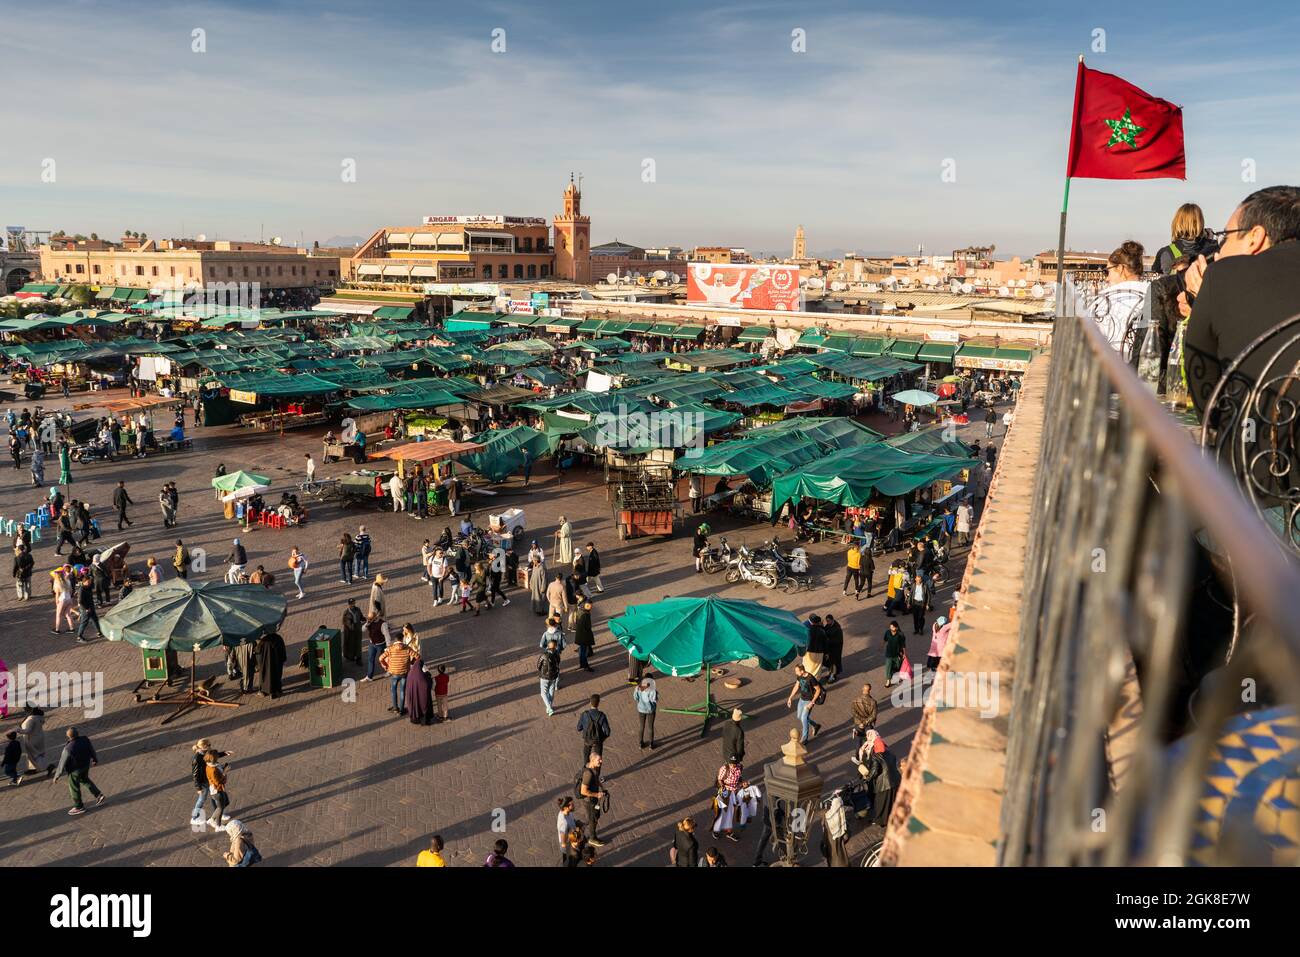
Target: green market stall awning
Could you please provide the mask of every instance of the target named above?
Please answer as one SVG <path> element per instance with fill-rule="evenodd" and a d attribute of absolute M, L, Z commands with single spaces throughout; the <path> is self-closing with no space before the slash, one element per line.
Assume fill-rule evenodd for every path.
<path fill-rule="evenodd" d="M 569 381 L 569 377 L 563 373 L 547 366 L 530 366 L 519 371 L 518 375 L 530 381 L 535 382 L 544 387 L 561 386 Z"/>
<path fill-rule="evenodd" d="M 770 334 L 770 328 L 765 326 L 760 326 L 756 325 L 745 327 L 737 338 L 736 342 L 761 342 L 767 339 Z"/>
<path fill-rule="evenodd" d="M 678 339 L 689 340 L 698 338 L 705 331 L 704 326 L 688 324 L 684 324 L 676 328 L 671 334 L 671 338 Z"/>
<path fill-rule="evenodd" d="M 375 310 L 372 316 L 374 319 L 385 320 L 405 320 L 410 318 L 414 311 L 414 306 L 383 306 Z"/>
<path fill-rule="evenodd" d="M 26 294 L 33 294 L 45 296 L 55 291 L 57 285 L 45 283 L 27 283 L 17 291 Z"/>
<path fill-rule="evenodd" d="M 837 333 L 833 333 L 825 338 L 825 340 L 820 344 L 822 349 L 847 354 L 857 341 L 857 337 L 851 334 Z"/>
<path fill-rule="evenodd" d="M 256 639 L 277 629 L 285 619 L 287 608 L 285 597 L 260 585 L 203 581 L 192 583 L 178 578 L 151 586 L 139 587 L 99 618 L 101 630 L 110 641 L 125 641 L 143 649 L 187 652 L 225 645 L 233 646 Z"/>
<path fill-rule="evenodd" d="M 942 426 L 936 426 L 927 429 L 895 435 L 884 440 L 886 444 L 910 453 L 953 456 L 963 458 L 971 457 L 972 448 L 959 440 L 946 438 L 947 428 Z"/>
<path fill-rule="evenodd" d="M 586 318 L 576 328 L 577 333 L 588 334 L 598 332 L 604 320 L 597 318 Z"/>
<path fill-rule="evenodd" d="M 655 324 L 648 321 L 636 320 L 628 321 L 625 327 L 625 331 L 630 333 L 647 334 Z"/>
<path fill-rule="evenodd" d="M 745 475 L 758 486 L 765 487 L 778 475 L 826 456 L 825 447 L 796 434 L 777 433 L 765 438 L 740 438 L 718 443 L 703 449 L 693 449 L 674 463 L 674 468 L 684 473 L 729 476 Z"/>
<path fill-rule="evenodd" d="M 492 482 L 500 482 L 522 468 L 528 455 L 534 460 L 552 451 L 552 441 L 547 434 L 527 426 L 516 426 L 503 430 L 490 430 L 474 437 L 475 441 L 484 445 L 481 451 L 461 455 L 460 463 Z"/>
<path fill-rule="evenodd" d="M 795 344 L 797 347 L 814 348 L 821 346 L 827 337 L 814 328 L 804 330 Z"/>
<path fill-rule="evenodd" d="M 661 322 L 653 324 L 646 332 L 650 335 L 656 335 L 672 337 L 678 329 L 678 324 L 670 322 Z"/>
<path fill-rule="evenodd" d="M 749 408 L 767 405 L 767 406 L 784 407 L 790 404 L 803 401 L 805 397 L 797 393 L 772 384 L 745 389 L 722 396 L 720 401 Z"/>
<path fill-rule="evenodd" d="M 841 506 L 859 506 L 867 503 L 876 491 L 885 496 L 903 495 L 931 482 L 950 477 L 978 463 L 975 459 L 909 453 L 884 443 L 875 443 L 845 449 L 779 476 L 773 482 L 772 515 L 787 502 L 805 497 Z"/>
<path fill-rule="evenodd" d="M 648 415 L 624 416 L 612 424 L 601 419 L 579 429 L 577 435 L 592 447 L 616 449 L 631 454 L 642 454 L 651 450 L 696 447 L 704 436 L 728 429 L 741 418 L 741 414 L 717 409 L 698 403 L 677 406 L 669 410 L 659 410 Z M 564 434 L 565 423 L 549 412 L 546 419 L 548 432 Z"/>
<path fill-rule="evenodd" d="M 607 319 L 600 323 L 599 331 L 602 336 L 614 336 L 628 330 L 631 324 L 629 320 L 615 319 Z"/>
<path fill-rule="evenodd" d="M 835 400 L 847 398 L 856 394 L 858 390 L 854 386 L 841 382 L 830 382 L 817 379 L 810 375 L 804 375 L 782 380 L 781 386 L 785 388 L 799 392 L 811 397 Z"/>

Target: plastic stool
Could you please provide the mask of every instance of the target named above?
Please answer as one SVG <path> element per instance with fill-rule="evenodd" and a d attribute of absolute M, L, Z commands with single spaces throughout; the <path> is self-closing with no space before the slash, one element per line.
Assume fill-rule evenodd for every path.
<path fill-rule="evenodd" d="M 32 512 L 27 512 L 24 519 L 24 524 L 31 526 L 36 523 L 36 513 Z"/>
<path fill-rule="evenodd" d="M 41 535 L 40 526 L 34 525 L 29 527 L 33 542 L 40 541 L 42 537 Z"/>

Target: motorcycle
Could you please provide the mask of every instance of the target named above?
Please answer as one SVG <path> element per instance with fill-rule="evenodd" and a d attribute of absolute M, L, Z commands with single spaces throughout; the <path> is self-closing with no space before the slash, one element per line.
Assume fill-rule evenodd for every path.
<path fill-rule="evenodd" d="M 813 586 L 813 580 L 809 573 L 810 567 L 806 551 L 801 547 L 796 547 L 789 551 L 783 551 L 777 539 L 772 539 L 754 552 L 756 561 L 762 568 L 770 568 L 776 576 L 778 585 L 788 594 L 792 594 L 802 588 L 810 590 Z"/>
<path fill-rule="evenodd" d="M 713 574 L 722 571 L 731 565 L 734 553 L 725 536 L 717 546 L 712 546 L 705 551 L 701 557 L 701 566 L 704 573 Z"/>
<path fill-rule="evenodd" d="M 768 589 L 773 589 L 777 586 L 778 578 L 774 567 L 764 567 L 761 563 L 756 563 L 748 549 L 744 546 L 740 546 L 738 553 L 733 559 L 725 577 L 728 583 L 732 584 L 742 581 L 752 582 Z"/>
<path fill-rule="evenodd" d="M 88 443 L 73 447 L 69 454 L 72 461 L 78 463 L 83 463 L 97 461 L 115 461 L 116 450 L 111 443 Z"/>

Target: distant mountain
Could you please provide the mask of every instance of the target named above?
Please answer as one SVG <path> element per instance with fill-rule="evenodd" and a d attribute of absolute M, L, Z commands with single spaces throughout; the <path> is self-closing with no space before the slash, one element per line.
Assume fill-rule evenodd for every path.
<path fill-rule="evenodd" d="M 369 237 L 357 235 L 336 235 L 320 241 L 320 246 L 333 248 L 340 247 L 352 247 L 357 246 L 364 242 Z"/>

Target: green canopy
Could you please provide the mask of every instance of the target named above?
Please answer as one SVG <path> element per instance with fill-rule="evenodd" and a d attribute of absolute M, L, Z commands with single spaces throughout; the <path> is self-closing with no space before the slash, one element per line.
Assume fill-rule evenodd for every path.
<path fill-rule="evenodd" d="M 491 482 L 500 482 L 523 467 L 527 453 L 531 455 L 534 461 L 552 450 L 551 441 L 546 434 L 527 426 L 515 426 L 508 429 L 483 432 L 474 438 L 486 447 L 481 451 L 461 455 L 459 461 L 462 465 L 483 476 Z"/>
<path fill-rule="evenodd" d="M 259 485 L 266 486 L 270 485 L 270 479 L 264 476 L 240 470 L 235 472 L 213 478 L 211 482 L 212 487 L 225 492 L 233 492 L 243 488 Z"/>
<path fill-rule="evenodd" d="M 875 490 L 886 496 L 899 496 L 939 479 L 951 476 L 978 463 L 974 459 L 910 453 L 883 443 L 875 443 L 846 448 L 777 477 L 773 482 L 772 515 L 788 501 L 805 497 L 844 506 L 859 506 L 867 503 Z"/>
<path fill-rule="evenodd" d="M 724 599 L 710 596 L 703 598 L 681 597 L 665 599 L 655 603 L 627 606 L 624 614 L 609 621 L 609 628 L 620 643 L 638 660 L 651 662 L 658 670 L 675 677 L 697 675 L 703 668 L 755 657 L 765 670 L 777 670 L 792 661 L 807 642 L 807 629 L 793 613 L 746 599 Z"/>
<path fill-rule="evenodd" d="M 175 579 L 156 585 L 137 588 L 100 619 L 102 632 L 110 641 L 126 641 L 140 648 L 152 650 L 194 651 L 222 645 L 236 645 L 256 639 L 277 629 L 285 619 L 287 607 L 286 599 L 260 585 L 210 581 L 191 583 L 181 579 Z"/>
<path fill-rule="evenodd" d="M 628 606 L 623 615 L 609 621 L 610 631 L 636 660 L 648 660 L 659 670 L 677 678 L 705 673 L 705 701 L 690 709 L 661 709 L 670 713 L 703 716 L 705 733 L 710 719 L 727 713 L 710 698 L 710 679 L 713 665 L 755 658 L 764 670 L 778 670 L 793 660 L 807 644 L 807 630 L 792 612 L 772 608 L 752 600 L 710 598 L 671 597 L 656 603 Z"/>
<path fill-rule="evenodd" d="M 948 426 L 935 426 L 927 429 L 895 435 L 884 440 L 887 445 L 913 453 L 968 457 L 972 454 L 972 447 L 954 438 L 947 438 Z"/>

